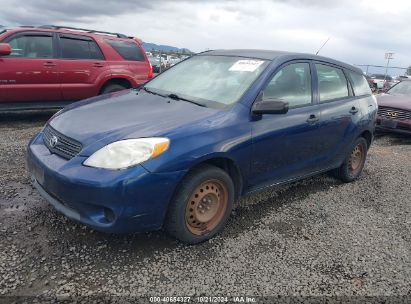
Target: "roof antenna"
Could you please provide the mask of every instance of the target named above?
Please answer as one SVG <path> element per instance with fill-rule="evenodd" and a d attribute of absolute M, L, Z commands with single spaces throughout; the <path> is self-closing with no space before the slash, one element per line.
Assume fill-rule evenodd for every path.
<path fill-rule="evenodd" d="M 329 37 L 318 50 L 315 55 L 319 55 L 318 54 L 321 50 L 327 43 L 330 39 L 332 37 Z"/>

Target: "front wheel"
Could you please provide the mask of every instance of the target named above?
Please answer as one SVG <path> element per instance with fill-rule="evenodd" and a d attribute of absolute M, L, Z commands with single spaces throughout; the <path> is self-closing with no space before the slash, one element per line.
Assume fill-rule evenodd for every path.
<path fill-rule="evenodd" d="M 349 153 L 346 157 L 343 163 L 339 168 L 335 170 L 336 177 L 340 179 L 344 182 L 351 182 L 358 178 L 361 174 L 363 170 L 365 164 L 368 147 L 367 142 L 363 137 L 359 137 L 355 142 L 352 148 Z"/>
<path fill-rule="evenodd" d="M 199 243 L 208 240 L 223 229 L 227 221 L 232 209 L 234 200 L 234 185 L 229 175 L 224 171 L 219 168 L 208 165 L 202 165 L 191 172 L 186 176 L 179 186 L 173 199 L 170 204 L 166 218 L 164 227 L 171 235 L 183 242 L 191 244 Z"/>

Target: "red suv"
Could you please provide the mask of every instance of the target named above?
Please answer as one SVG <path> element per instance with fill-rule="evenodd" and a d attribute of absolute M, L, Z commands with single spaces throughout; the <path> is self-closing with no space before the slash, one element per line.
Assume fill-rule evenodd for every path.
<path fill-rule="evenodd" d="M 144 83 L 152 77 L 152 69 L 139 39 L 126 36 L 122 34 L 96 31 L 69 27 L 48 26 L 22 27 L 8 30 L 0 28 L 0 110 L 48 108 L 57 108 L 72 102 L 101 94 L 139 86 Z"/>

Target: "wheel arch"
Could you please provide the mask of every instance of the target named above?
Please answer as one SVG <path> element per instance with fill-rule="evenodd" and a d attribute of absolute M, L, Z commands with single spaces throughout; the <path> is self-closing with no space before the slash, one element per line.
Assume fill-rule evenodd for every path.
<path fill-rule="evenodd" d="M 196 165 L 197 166 L 201 164 L 206 164 L 214 166 L 219 168 L 226 172 L 231 178 L 233 182 L 235 190 L 235 203 L 237 204 L 240 197 L 242 193 L 243 187 L 243 177 L 240 169 L 236 162 L 230 158 L 226 157 L 214 157 L 202 161 L 202 162 Z"/>
<path fill-rule="evenodd" d="M 111 78 L 105 81 L 101 86 L 99 92 L 100 95 L 106 87 L 112 84 L 116 84 L 121 85 L 128 89 L 132 88 L 133 86 L 132 82 L 129 79 L 125 78 L 118 77 L 116 78 Z"/>
<path fill-rule="evenodd" d="M 229 157 L 225 155 L 221 155 L 217 154 L 218 155 L 210 155 L 207 157 L 201 158 L 191 165 L 180 181 L 181 182 L 190 172 L 203 165 L 211 165 L 219 168 L 226 172 L 231 178 L 233 182 L 235 191 L 235 206 L 237 205 L 243 191 L 244 184 L 244 180 L 243 175 L 240 168 L 236 162 L 236 161 Z M 175 190 L 177 191 L 177 186 Z"/>
<path fill-rule="evenodd" d="M 362 132 L 359 137 L 363 137 L 367 142 L 367 148 L 369 149 L 371 145 L 373 138 L 373 134 L 368 130 L 366 130 Z"/>

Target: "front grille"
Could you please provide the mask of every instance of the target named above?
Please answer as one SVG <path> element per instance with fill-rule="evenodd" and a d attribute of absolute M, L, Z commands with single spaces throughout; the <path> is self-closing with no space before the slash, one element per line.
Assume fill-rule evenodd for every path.
<path fill-rule="evenodd" d="M 54 129 L 50 125 L 46 125 L 43 131 L 43 139 L 44 143 L 51 152 L 56 154 L 66 159 L 70 159 L 77 155 L 81 151 L 82 147 L 80 143 L 62 134 Z"/>
<path fill-rule="evenodd" d="M 378 115 L 384 118 L 391 119 L 404 120 L 411 119 L 411 111 L 402 110 L 388 107 L 379 107 L 378 111 Z"/>

